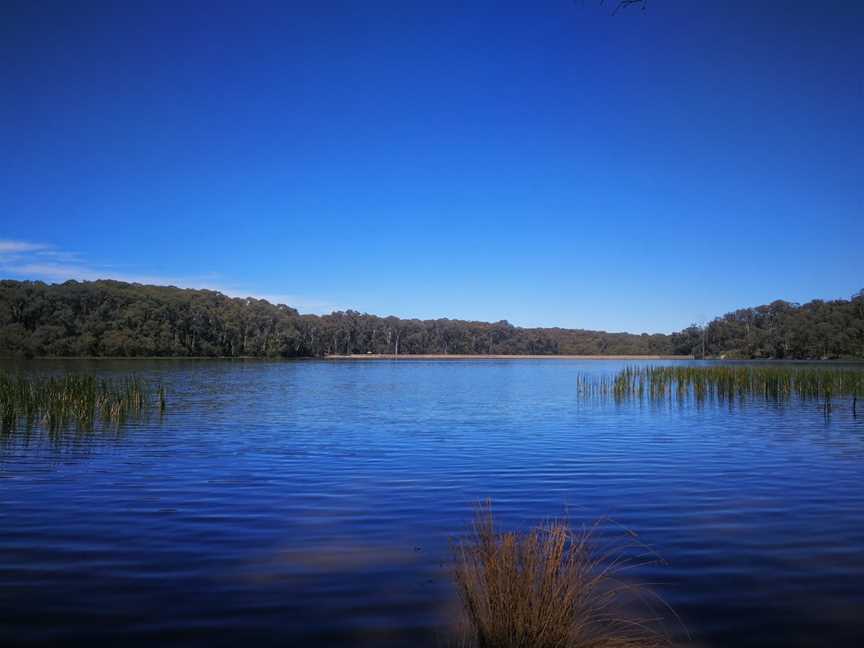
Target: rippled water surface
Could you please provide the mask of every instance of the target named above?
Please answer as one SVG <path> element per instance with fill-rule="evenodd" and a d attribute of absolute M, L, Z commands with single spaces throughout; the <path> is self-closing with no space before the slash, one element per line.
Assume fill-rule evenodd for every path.
<path fill-rule="evenodd" d="M 477 501 L 491 496 L 504 526 L 522 527 L 566 512 L 576 523 L 606 516 L 635 531 L 669 562 L 637 575 L 653 583 L 681 617 L 696 646 L 855 646 L 864 636 L 864 418 L 854 418 L 847 402 L 836 403 L 830 417 L 815 403 L 688 406 L 580 401 L 574 388 L 578 374 L 616 371 L 623 362 L 543 360 L 345 362 L 111 361 L 34 362 L 3 367 L 14 370 L 137 373 L 168 386 L 168 411 L 120 429 L 52 438 L 37 430 L 0 437 L 0 643 L 203 645 L 438 645 L 455 608 L 447 568 L 450 538 L 464 530 Z"/>

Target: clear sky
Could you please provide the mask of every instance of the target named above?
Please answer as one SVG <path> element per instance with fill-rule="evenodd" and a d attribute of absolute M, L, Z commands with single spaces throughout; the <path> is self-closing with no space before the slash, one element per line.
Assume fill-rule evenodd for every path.
<path fill-rule="evenodd" d="M 55 281 L 103 277 L 208 288 L 284 301 L 307 313 L 349 308 L 385 315 L 507 320 L 517 324 L 665 333 L 740 307 L 773 301 L 847 297 L 864 286 L 864 1 L 648 1 L 647 9 L 611 13 L 591 0 L 432 2 L 14 2 L 4 1 L 0 27 L 0 276 Z"/>

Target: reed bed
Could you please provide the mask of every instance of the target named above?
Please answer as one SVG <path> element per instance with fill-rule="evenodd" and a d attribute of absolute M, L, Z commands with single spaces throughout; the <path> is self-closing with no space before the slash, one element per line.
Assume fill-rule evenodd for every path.
<path fill-rule="evenodd" d="M 658 560 L 629 532 L 621 544 L 605 548 L 593 540 L 596 527 L 577 531 L 564 521 L 551 522 L 524 533 L 498 531 L 488 501 L 478 512 L 469 536 L 454 546 L 454 577 L 465 615 L 461 645 L 472 648 L 659 648 L 673 645 L 649 601 L 660 601 L 646 587 L 627 582 L 621 577 L 626 570 Z M 649 614 L 640 616 L 633 611 L 638 608 Z"/>
<path fill-rule="evenodd" d="M 0 426 L 5 433 L 19 426 L 31 427 L 38 424 L 53 432 L 72 426 L 88 431 L 97 423 L 119 424 L 130 418 L 141 416 L 154 401 L 149 387 L 142 379 L 132 376 L 115 379 L 98 378 L 90 375 L 36 376 L 0 374 Z M 165 389 L 160 386 L 156 391 L 156 398 L 160 411 L 164 412 L 166 405 Z"/>
<path fill-rule="evenodd" d="M 756 398 L 781 402 L 796 399 L 821 401 L 829 406 L 833 399 L 850 399 L 853 413 L 857 412 L 858 404 L 864 394 L 864 370 L 815 367 L 730 366 L 658 366 L 624 367 L 616 375 L 602 376 L 581 375 L 577 380 L 577 393 L 584 398 L 613 398 L 617 401 L 640 400 L 683 402 L 690 399 L 700 402 L 711 400 L 726 402 Z"/>

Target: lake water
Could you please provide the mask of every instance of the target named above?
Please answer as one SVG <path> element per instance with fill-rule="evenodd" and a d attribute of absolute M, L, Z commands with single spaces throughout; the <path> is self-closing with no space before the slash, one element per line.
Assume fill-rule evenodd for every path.
<path fill-rule="evenodd" d="M 683 620 L 696 646 L 768 647 L 858 645 L 864 634 L 864 415 L 854 419 L 847 403 L 837 402 L 829 419 L 815 403 L 686 406 L 580 401 L 574 387 L 578 374 L 615 371 L 625 363 L 608 361 L 481 360 L 477 361 L 232 362 L 228 361 L 42 361 L 2 367 L 29 371 L 134 372 L 168 386 L 168 411 L 119 430 L 50 438 L 40 431 L 12 433 L 0 439 L 0 643 L 156 645 L 438 646 L 456 605 L 447 569 L 450 539 L 465 530 L 477 502 L 489 496 L 504 527 L 523 527 L 566 512 L 576 524 L 606 516 L 636 532 L 668 562 L 633 575 L 652 582 Z"/>

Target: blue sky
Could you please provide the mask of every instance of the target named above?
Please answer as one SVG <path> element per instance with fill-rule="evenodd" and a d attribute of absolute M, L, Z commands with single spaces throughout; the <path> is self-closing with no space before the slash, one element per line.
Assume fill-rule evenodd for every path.
<path fill-rule="evenodd" d="M 613 16 L 590 0 L 540 2 L 138 3 L 5 3 L 0 28 L 0 151 L 0 276 L 55 281 L 103 277 L 215 289 L 287 302 L 307 313 L 349 308 L 385 315 L 507 320 L 519 324 L 665 333 L 743 306 L 773 301 L 847 297 L 864 286 L 864 2 L 700 2 L 650 0 L 646 11 L 625 11 Z"/>

